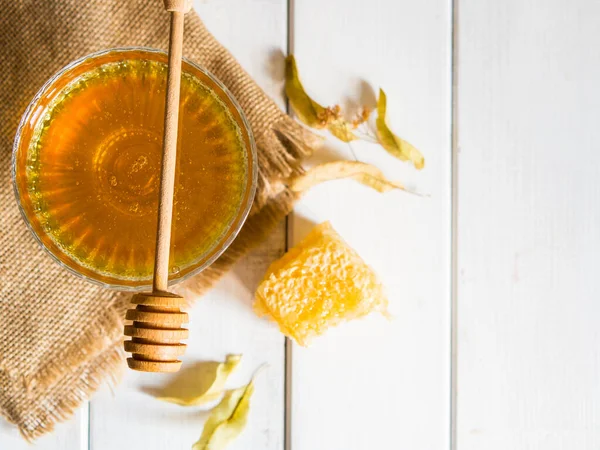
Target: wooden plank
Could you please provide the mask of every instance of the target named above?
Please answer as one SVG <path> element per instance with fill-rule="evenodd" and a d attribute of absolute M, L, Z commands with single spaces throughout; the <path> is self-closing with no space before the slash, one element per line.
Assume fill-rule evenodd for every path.
<path fill-rule="evenodd" d="M 296 209 L 291 225 L 291 244 L 298 242 L 315 223 L 328 220 L 380 275 L 388 291 L 394 321 L 388 322 L 378 315 L 339 327 L 313 343 L 310 348 L 292 347 L 291 446 L 292 450 L 367 449 L 448 449 L 450 433 L 450 198 L 451 176 L 450 127 L 451 23 L 449 2 L 439 0 L 413 1 L 361 0 L 303 0 L 295 2 L 293 46 L 304 85 L 317 100 L 325 104 L 356 102 L 372 99 L 373 93 L 366 86 L 383 87 L 387 92 L 390 123 L 398 133 L 421 149 L 427 158 L 426 168 L 421 173 L 391 157 L 382 149 L 372 144 L 355 143 L 351 146 L 329 140 L 326 148 L 315 155 L 314 162 L 346 157 L 376 164 L 391 178 L 401 180 L 431 197 L 421 198 L 398 192 L 381 195 L 350 181 L 333 182 L 315 188 L 305 196 Z"/>
<path fill-rule="evenodd" d="M 597 449 L 600 445 L 600 336 L 598 329 L 600 280 L 597 274 L 600 263 L 600 155 L 598 151 L 600 104 L 600 48 L 594 44 L 600 37 L 600 2 L 589 0 L 568 3 L 557 0 L 508 0 L 501 2 L 458 1 L 457 132 L 458 182 L 458 324 L 457 449 L 462 450 L 476 449 Z"/>
<path fill-rule="evenodd" d="M 8 423 L 4 420 L 0 418 L 0 449 L 13 450 L 88 450 L 88 405 L 86 402 L 76 413 L 73 419 L 65 423 L 58 424 L 53 432 L 38 439 L 31 444 L 24 440 L 14 425 Z"/>
<path fill-rule="evenodd" d="M 191 322 L 186 361 L 211 360 L 223 360 L 227 353 L 242 353 L 244 358 L 240 368 L 231 378 L 229 386 L 236 387 L 248 382 L 253 372 L 264 362 L 270 366 L 257 380 L 248 425 L 242 436 L 231 445 L 231 449 L 257 449 L 282 450 L 284 436 L 284 339 L 275 327 L 256 317 L 251 308 L 254 291 L 269 263 L 281 255 L 285 245 L 285 228 L 283 222 L 268 242 L 243 261 L 211 292 L 200 300 L 190 312 Z M 132 448 L 156 449 L 189 448 L 199 438 L 207 413 L 201 408 L 185 408 L 159 402 L 143 392 L 146 388 L 160 386 L 167 380 L 167 376 L 127 372 L 124 379 L 113 395 L 106 389 L 94 398 L 91 407 L 91 449 Z M 287 34 L 287 10 L 285 2 L 277 1 L 250 2 L 243 0 L 195 2 L 195 7 L 207 26 L 228 49 L 232 51 L 244 67 L 265 90 L 283 106 L 281 91 L 281 54 L 286 50 Z"/>

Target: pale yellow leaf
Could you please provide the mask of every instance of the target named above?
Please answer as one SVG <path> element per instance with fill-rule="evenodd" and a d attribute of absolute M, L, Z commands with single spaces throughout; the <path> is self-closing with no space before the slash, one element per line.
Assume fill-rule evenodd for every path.
<path fill-rule="evenodd" d="M 313 128 L 323 128 L 327 125 L 327 121 L 323 119 L 327 109 L 310 98 L 306 92 L 300 80 L 295 59 L 293 55 L 289 55 L 286 59 L 286 76 L 285 91 L 290 103 L 290 105 L 298 117 L 300 121 Z"/>
<path fill-rule="evenodd" d="M 328 128 L 331 133 L 336 137 L 344 142 L 350 142 L 359 139 L 352 131 L 351 124 L 343 119 L 337 119 L 328 124 Z"/>
<path fill-rule="evenodd" d="M 403 161 L 411 161 L 417 169 L 422 169 L 425 163 L 423 155 L 411 144 L 395 135 L 388 127 L 386 118 L 387 100 L 386 95 L 382 89 L 380 89 L 377 105 L 378 114 L 376 120 L 376 130 L 378 139 L 384 149 L 397 158 Z"/>
<path fill-rule="evenodd" d="M 398 189 L 413 193 L 407 190 L 403 185 L 398 182 L 387 180 L 382 172 L 376 167 L 370 164 L 356 161 L 336 161 L 319 165 L 314 167 L 303 174 L 292 179 L 290 183 L 290 189 L 295 192 L 303 192 L 323 182 L 340 179 L 353 179 L 364 185 L 374 189 L 380 192 L 386 192 L 393 189 Z"/>
<path fill-rule="evenodd" d="M 357 181 L 366 186 L 370 187 L 378 192 L 383 193 L 396 189 L 403 190 L 408 192 L 404 186 L 400 183 L 395 181 L 391 181 L 384 178 L 385 177 L 374 176 L 367 173 L 360 173 L 353 176 L 353 179 Z"/>
<path fill-rule="evenodd" d="M 241 355 L 228 355 L 223 363 L 214 361 L 202 362 L 189 366 L 183 370 L 166 386 L 157 393 L 156 397 L 160 400 L 177 404 L 184 406 L 201 405 L 218 399 L 223 393 L 225 384 L 228 377 L 235 369 L 241 360 Z"/>
<path fill-rule="evenodd" d="M 205 424 L 200 439 L 193 445 L 192 450 L 222 450 L 242 432 L 246 425 L 248 417 L 251 397 L 254 391 L 254 380 L 255 376 L 247 386 L 228 391 L 225 395 L 222 400 L 212 411 Z"/>

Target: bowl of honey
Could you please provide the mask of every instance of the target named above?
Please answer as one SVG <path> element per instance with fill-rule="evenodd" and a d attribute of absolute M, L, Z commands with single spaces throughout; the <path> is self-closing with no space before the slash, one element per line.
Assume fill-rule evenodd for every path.
<path fill-rule="evenodd" d="M 60 264 L 75 274 L 106 287 L 124 290 L 147 290 L 152 281 L 156 233 L 167 72 L 167 53 L 142 47 L 105 50 L 82 58 L 68 65 L 48 80 L 31 102 L 21 119 L 14 142 L 12 171 L 15 194 L 24 220 L 41 246 Z M 234 98 L 216 78 L 195 63 L 184 59 L 182 65 L 180 111 L 169 278 L 171 284 L 197 273 L 215 261 L 233 241 L 249 213 L 256 189 L 257 159 L 253 136 L 244 114 Z"/>

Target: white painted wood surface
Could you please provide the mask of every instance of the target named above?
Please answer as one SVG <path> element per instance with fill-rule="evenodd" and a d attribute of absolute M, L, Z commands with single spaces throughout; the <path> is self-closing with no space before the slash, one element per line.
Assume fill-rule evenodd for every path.
<path fill-rule="evenodd" d="M 297 0 L 295 4 L 293 46 L 304 85 L 317 100 L 326 104 L 369 100 L 367 83 L 376 93 L 380 86 L 386 90 L 390 123 L 395 131 L 421 149 L 426 158 L 426 168 L 420 172 L 388 155 L 381 147 L 367 143 L 338 144 L 331 138 L 325 155 L 317 154 L 314 159 L 357 158 L 381 167 L 390 179 L 400 180 L 431 197 L 421 198 L 397 191 L 381 195 L 352 181 L 331 182 L 315 188 L 305 196 L 297 207 L 290 228 L 290 241 L 297 244 L 315 223 L 330 220 L 337 230 L 379 274 L 388 292 L 393 321 L 376 316 L 335 329 L 306 349 L 295 345 L 292 350 L 291 445 L 292 450 L 448 449 L 450 424 L 450 338 L 451 152 L 450 148 L 451 86 L 451 15 L 448 1 L 376 0 Z"/>
<path fill-rule="evenodd" d="M 501 2 L 461 1 L 458 9 L 457 124 L 458 160 L 458 285 L 457 448 L 461 450 L 560 449 L 592 450 L 600 448 L 600 302 L 600 154 L 598 150 L 600 106 L 600 46 L 600 2 L 585 0 L 566 3 L 558 0 L 506 0 Z"/>
<path fill-rule="evenodd" d="M 0 450 L 7 450 L 88 450 L 88 405 L 87 403 L 80 408 L 72 419 L 65 423 L 58 424 L 53 433 L 44 436 L 40 438 L 33 444 L 26 442 L 20 434 L 17 428 L 11 424 L 0 418 Z"/>
<path fill-rule="evenodd" d="M 299 241 L 314 223 L 329 220 L 377 271 L 388 289 L 394 321 L 375 316 L 335 329 L 308 349 L 288 345 L 287 377 L 289 392 L 287 415 L 284 403 L 286 357 L 284 339 L 273 326 L 253 316 L 250 306 L 253 290 L 268 264 L 284 251 L 286 236 L 284 223 L 262 248 L 252 254 L 192 309 L 191 337 L 186 361 L 223 358 L 226 353 L 241 352 L 246 359 L 228 385 L 244 384 L 259 365 L 268 361 L 270 369 L 258 379 L 248 427 L 231 449 L 284 450 L 284 419 L 290 424 L 286 450 L 454 449 L 461 450 L 600 449 L 600 335 L 597 330 L 600 254 L 600 153 L 595 149 L 599 140 L 600 80 L 600 4 L 593 0 L 507 0 L 503 2 L 452 0 L 297 0 L 289 29 L 286 0 L 196 0 L 195 7 L 211 30 L 259 83 L 283 107 L 281 55 L 286 51 L 289 32 L 305 86 L 322 103 L 369 101 L 373 96 L 365 86 L 387 89 L 392 128 L 419 147 L 428 159 L 425 170 L 419 173 L 369 144 L 338 145 L 332 142 L 312 162 L 355 157 L 382 167 L 387 175 L 431 196 L 423 199 L 396 192 L 380 195 L 347 180 L 316 187 L 302 199 L 286 230 L 290 246 Z M 0 450 L 88 450 L 188 448 L 199 437 L 206 413 L 156 402 L 142 389 L 162 384 L 167 377 L 129 372 L 113 394 L 106 387 L 70 421 L 30 447 L 10 424 L 0 422 Z M 455 360 L 451 357 L 451 300 L 453 280 L 456 288 Z M 454 77 L 455 168 L 452 174 L 451 73 Z M 452 408 L 451 363 L 455 362 L 455 417 Z M 452 229 L 452 176 L 455 184 L 456 229 Z M 454 66 L 452 62 L 452 27 L 455 33 Z M 455 250 L 450 250 L 453 231 L 457 238 Z"/>

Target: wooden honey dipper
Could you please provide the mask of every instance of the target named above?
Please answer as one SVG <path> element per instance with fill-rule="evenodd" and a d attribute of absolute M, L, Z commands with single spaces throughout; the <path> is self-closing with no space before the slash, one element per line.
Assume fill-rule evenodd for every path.
<path fill-rule="evenodd" d="M 180 93 L 184 16 L 191 8 L 191 0 L 164 0 L 165 9 L 171 14 L 170 27 L 168 70 L 162 159 L 155 260 L 152 293 L 142 293 L 134 295 L 131 301 L 136 307 L 127 311 L 125 319 L 134 321 L 132 325 L 125 325 L 124 334 L 132 339 L 124 342 L 124 350 L 133 354 L 127 360 L 128 366 L 134 370 L 150 372 L 177 372 L 182 363 L 178 358 L 185 352 L 186 345 L 178 341 L 188 338 L 188 330 L 180 326 L 188 321 L 188 315 L 179 309 L 185 302 L 183 297 L 167 292 L 175 173 Z"/>

